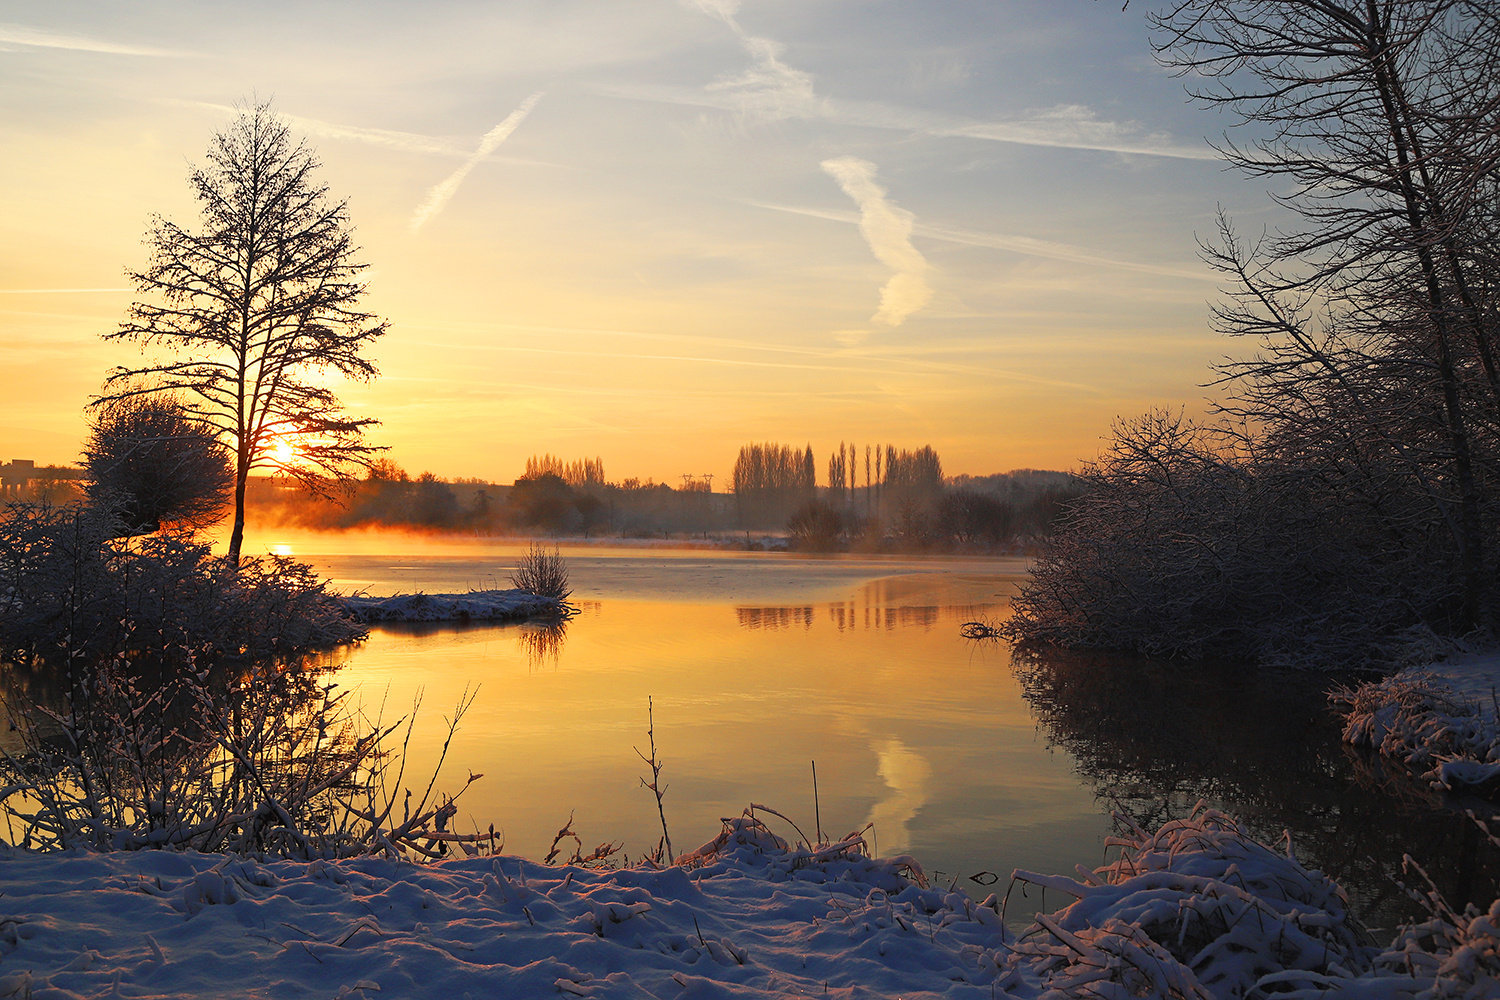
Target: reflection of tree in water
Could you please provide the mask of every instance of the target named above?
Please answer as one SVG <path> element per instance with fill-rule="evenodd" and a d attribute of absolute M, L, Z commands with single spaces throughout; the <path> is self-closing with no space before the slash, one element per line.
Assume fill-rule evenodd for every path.
<path fill-rule="evenodd" d="M 908 606 L 890 607 L 850 602 L 832 603 L 824 606 L 828 620 L 839 631 L 877 631 L 916 627 L 928 632 L 946 621 L 961 621 L 994 611 L 993 605 L 954 606 L 950 607 L 926 606 Z M 755 629 L 811 628 L 819 616 L 819 609 L 811 606 L 792 607 L 736 607 L 735 612 L 740 627 Z"/>
<path fill-rule="evenodd" d="M 518 642 L 526 654 L 529 666 L 534 669 L 548 667 L 555 669 L 559 664 L 561 653 L 566 641 L 568 619 L 558 619 L 550 621 L 529 623 L 520 627 L 518 633 Z"/>
<path fill-rule="evenodd" d="M 262 850 L 327 836 L 335 850 L 344 836 L 332 796 L 351 793 L 382 755 L 340 707 L 330 678 L 335 659 L 323 655 L 293 662 L 200 666 L 186 657 L 177 662 L 120 658 L 72 670 L 52 663 L 0 668 L 0 709 L 8 725 L 1 770 L 17 785 L 33 789 L 8 801 L 9 835 L 37 847 L 187 845 L 200 849 Z"/>
<path fill-rule="evenodd" d="M 1168 664 L 1124 656 L 1047 651 L 1014 655 L 1026 699 L 1053 741 L 1072 754 L 1100 797 L 1117 803 L 1146 826 L 1186 814 L 1200 798 L 1240 818 L 1259 839 L 1272 844 L 1289 830 L 1298 859 L 1342 882 L 1367 924 L 1388 927 L 1417 913 L 1397 885 L 1404 853 L 1420 861 L 1452 903 L 1489 901 L 1500 894 L 1500 851 L 1483 842 L 1472 822 L 1425 791 L 1414 778 L 1362 759 L 1344 747 L 1324 694 L 1333 682 L 1325 676 L 1219 666 Z"/>
<path fill-rule="evenodd" d="M 978 590 L 985 594 L 993 593 L 996 587 L 988 577 L 980 588 L 968 577 L 934 579 L 932 575 L 883 578 L 867 582 L 850 599 L 812 605 L 788 606 L 742 606 L 735 609 L 739 626 L 751 629 L 810 629 L 822 617 L 839 632 L 893 631 L 898 629 L 949 630 L 949 625 L 994 615 L 1002 606 L 994 602 L 975 603 L 964 599 Z"/>
<path fill-rule="evenodd" d="M 735 611 L 739 626 L 751 629 L 783 629 L 795 627 L 810 629 L 815 618 L 815 608 L 808 606 L 800 607 L 737 607 Z"/>

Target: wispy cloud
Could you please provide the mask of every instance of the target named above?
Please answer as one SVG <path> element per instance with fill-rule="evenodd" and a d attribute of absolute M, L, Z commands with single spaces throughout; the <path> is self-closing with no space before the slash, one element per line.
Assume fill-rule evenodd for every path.
<path fill-rule="evenodd" d="M 1164 276 L 1217 283 L 1221 278 L 1208 269 L 1156 264 L 1113 256 L 1070 244 L 1015 235 L 986 233 L 914 223 L 911 234 L 971 246 L 997 249 L 1041 258 L 1108 267 Z M 852 213 L 752 201 L 747 203 L 756 207 L 849 224 L 861 224 L 863 216 Z"/>
<path fill-rule="evenodd" d="M 764 101 L 777 109 L 777 119 L 798 118 L 939 137 L 956 137 L 1021 145 L 1073 149 L 1162 158 L 1214 161 L 1220 158 L 1207 144 L 1186 141 L 1160 131 L 1150 131 L 1137 122 L 1102 119 L 1090 107 L 1073 104 L 1030 110 L 1010 119 L 984 121 L 899 107 L 877 102 L 823 99 L 812 96 L 800 100 L 785 90 L 783 99 Z M 744 112 L 750 102 L 744 94 L 719 92 L 726 89 L 715 83 L 709 91 L 639 84 L 603 87 L 600 92 L 623 99 Z"/>
<path fill-rule="evenodd" d="M 1221 277 L 1206 267 L 1194 268 L 1155 264 L 1107 255 L 1068 244 L 1012 235 L 979 233 L 970 231 L 932 226 L 917 226 L 917 232 L 923 236 L 973 246 L 1005 250 L 1037 257 L 1083 264 L 1104 266 L 1164 276 L 1216 283 L 1221 282 Z"/>
<path fill-rule="evenodd" d="M 136 56 L 178 57 L 188 54 L 169 50 L 56 33 L 45 29 L 11 23 L 0 23 L 0 45 L 16 45 L 34 48 L 45 48 Z"/>
<path fill-rule="evenodd" d="M 726 95 L 734 107 L 742 113 L 775 120 L 797 117 L 821 117 L 828 113 L 827 103 L 816 95 L 811 75 L 782 62 L 783 45 L 771 39 L 749 34 L 738 22 L 739 0 L 687 0 L 691 5 L 720 20 L 731 29 L 752 60 L 752 65 L 740 75 L 725 75 L 707 87 L 710 92 Z"/>
<path fill-rule="evenodd" d="M 410 229 L 414 234 L 429 220 L 441 212 L 468 174 L 507 139 L 527 116 L 543 94 L 539 91 L 527 98 L 520 107 L 488 132 L 481 140 L 477 149 L 464 163 L 447 178 L 432 188 L 426 200 L 417 210 L 410 223 Z"/>
<path fill-rule="evenodd" d="M 882 288 L 880 305 L 871 321 L 888 329 L 900 326 L 908 317 L 932 301 L 933 292 L 926 280 L 930 265 L 911 242 L 915 219 L 912 213 L 890 202 L 885 189 L 875 182 L 876 165 L 852 156 L 824 160 L 821 166 L 855 202 L 860 211 L 859 226 L 875 257 L 895 272 Z M 851 332 L 845 340 L 856 339 Z"/>
<path fill-rule="evenodd" d="M 411 152 L 458 157 L 469 155 L 467 150 L 451 140 L 413 133 L 333 123 L 277 111 L 277 115 L 290 126 L 307 134 L 336 139 L 361 142 Z M 173 106 L 201 108 L 231 115 L 237 114 L 243 109 L 219 103 L 173 98 L 162 98 L 158 103 Z"/>
<path fill-rule="evenodd" d="M 962 123 L 929 127 L 926 131 L 934 135 L 957 136 L 1028 145 L 1083 149 L 1184 159 L 1217 160 L 1220 156 L 1205 143 L 1186 146 L 1164 133 L 1146 132 L 1138 123 L 1101 120 L 1093 110 L 1084 105 L 1068 104 L 1029 112 L 1024 117 L 1007 121 Z"/>
<path fill-rule="evenodd" d="M 84 293 L 109 293 L 128 292 L 134 290 L 128 287 L 95 287 L 81 288 L 40 288 L 12 289 L 0 288 L 0 294 L 61 294 Z"/>

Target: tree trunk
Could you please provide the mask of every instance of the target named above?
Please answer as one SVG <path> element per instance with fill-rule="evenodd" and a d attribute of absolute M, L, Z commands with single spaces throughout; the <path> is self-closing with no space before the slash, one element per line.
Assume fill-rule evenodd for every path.
<path fill-rule="evenodd" d="M 242 458 L 236 468 L 234 501 L 235 507 L 234 521 L 232 529 L 226 558 L 235 569 L 239 568 L 245 522 L 245 501 L 248 472 L 248 464 Z"/>
<path fill-rule="evenodd" d="M 1471 627 L 1481 624 L 1489 585 L 1484 573 L 1484 540 L 1477 484 L 1474 477 L 1471 447 L 1454 358 L 1450 324 L 1451 314 L 1428 239 L 1432 224 L 1430 181 L 1418 192 L 1413 179 L 1414 165 L 1407 143 L 1416 132 L 1411 126 L 1403 81 L 1390 52 L 1390 44 L 1373 0 L 1368 1 L 1372 55 L 1371 61 L 1396 162 L 1398 184 L 1420 270 L 1435 340 L 1447 435 L 1453 454 L 1453 469 L 1459 494 L 1460 530 L 1457 541 L 1463 586 L 1463 622 Z"/>

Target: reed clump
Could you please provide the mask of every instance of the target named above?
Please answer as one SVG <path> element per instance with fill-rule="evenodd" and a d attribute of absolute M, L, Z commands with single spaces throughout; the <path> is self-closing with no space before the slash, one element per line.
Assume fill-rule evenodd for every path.
<path fill-rule="evenodd" d="M 508 578 L 515 588 L 534 594 L 562 601 L 571 594 L 567 564 L 556 546 L 549 548 L 533 543 L 519 561 L 515 570 Z"/>

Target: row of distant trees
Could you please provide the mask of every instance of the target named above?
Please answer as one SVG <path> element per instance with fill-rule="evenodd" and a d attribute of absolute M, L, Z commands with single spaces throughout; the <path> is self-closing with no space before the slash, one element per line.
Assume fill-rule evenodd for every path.
<path fill-rule="evenodd" d="M 365 477 L 349 484 L 341 497 L 310 496 L 291 481 L 272 479 L 258 483 L 249 500 L 263 520 L 323 530 L 369 527 L 486 534 L 529 533 L 591 536 L 602 532 L 641 536 L 721 530 L 734 527 L 712 495 L 706 478 L 684 477 L 680 486 L 628 478 L 619 482 L 606 482 L 602 460 L 590 459 L 564 463 L 550 454 L 527 459 L 527 473 L 510 485 L 475 479 L 444 480 L 427 471 L 414 476 L 389 459 L 373 460 Z"/>
<path fill-rule="evenodd" d="M 913 451 L 899 450 L 890 445 L 866 445 L 864 451 L 864 485 L 859 485 L 859 452 L 854 444 L 843 442 L 828 458 L 826 488 L 820 497 L 841 515 L 858 515 L 867 520 L 889 520 L 909 505 L 930 506 L 941 496 L 944 484 L 941 459 L 929 445 Z M 740 525 L 748 527 L 782 526 L 807 503 L 820 498 L 816 478 L 818 465 L 811 444 L 802 449 L 778 443 L 752 443 L 741 447 L 730 481 Z"/>
<path fill-rule="evenodd" d="M 343 529 L 365 526 L 483 534 L 528 533 L 640 537 L 745 531 L 787 533 L 793 546 L 808 549 L 992 550 L 1022 544 L 1049 533 L 1076 485 L 1068 474 L 1030 471 L 943 480 L 939 456 L 928 446 L 912 451 L 880 448 L 881 482 L 856 486 L 847 481 L 820 486 L 812 477 L 816 459 L 811 449 L 755 443 L 742 448 L 728 494 L 714 494 L 709 476 L 684 476 L 678 485 L 631 479 L 608 481 L 600 458 L 566 462 L 552 455 L 534 456 L 526 461 L 526 474 L 508 486 L 469 479 L 443 480 L 427 472 L 412 476 L 389 459 L 378 459 L 340 502 L 310 497 L 289 483 L 268 480 L 250 495 L 260 517 L 317 529 Z"/>

